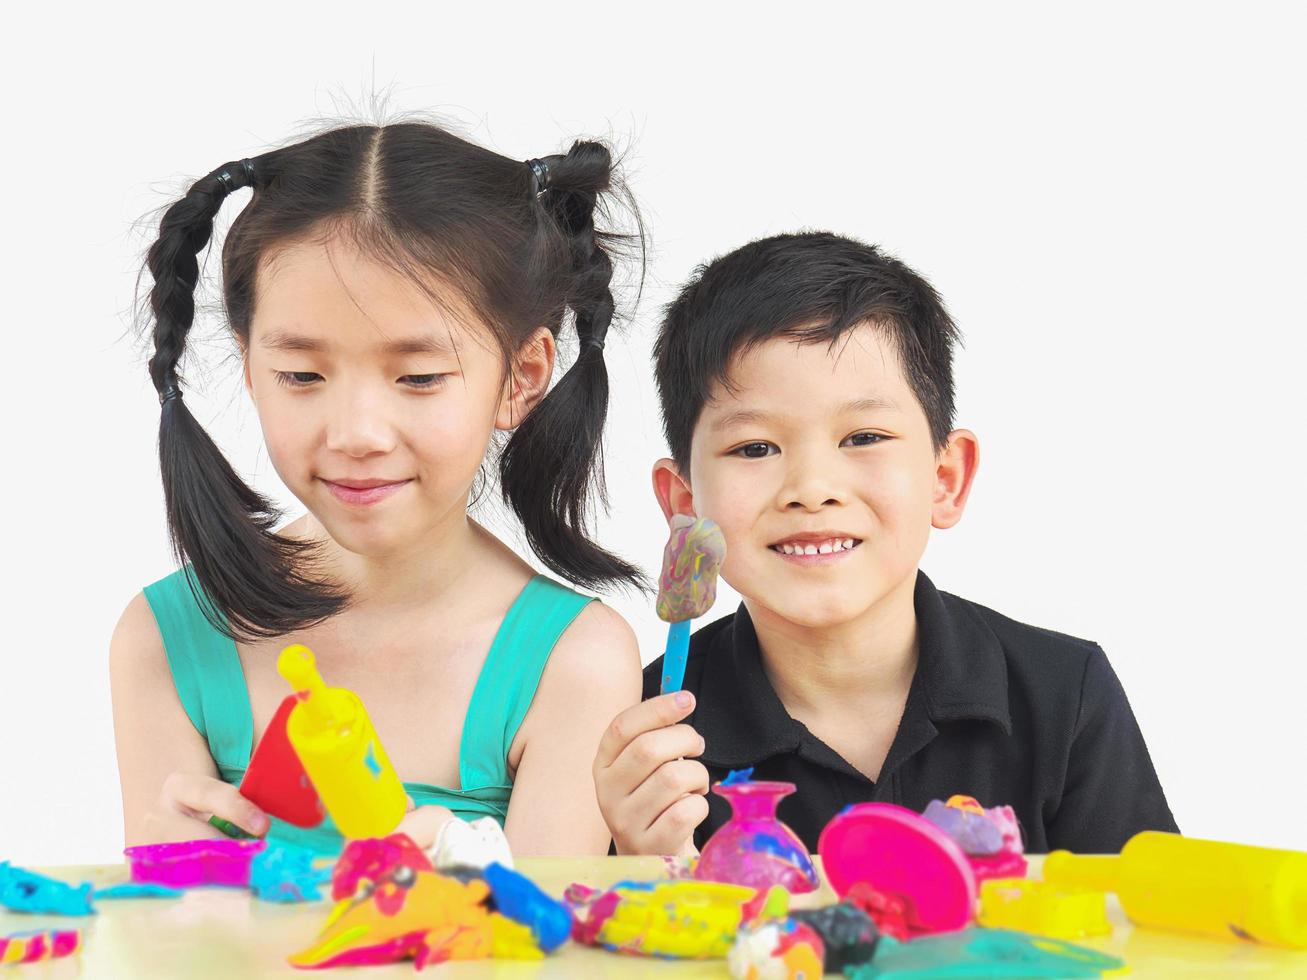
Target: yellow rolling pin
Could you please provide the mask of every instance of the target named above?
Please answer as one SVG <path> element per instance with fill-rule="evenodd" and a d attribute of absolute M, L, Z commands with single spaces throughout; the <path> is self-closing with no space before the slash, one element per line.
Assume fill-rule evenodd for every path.
<path fill-rule="evenodd" d="M 1119 856 L 1081 856 L 1057 850 L 1045 858 L 1043 878 L 1050 883 L 1115 892 L 1130 920 L 1140 926 L 1250 940 L 1282 947 L 1307 949 L 1307 853 L 1193 839 L 1169 833 L 1144 831 L 1129 839 Z"/>
<path fill-rule="evenodd" d="M 393 832 L 406 813 L 407 797 L 402 784 L 389 761 L 360 699 L 351 691 L 341 688 L 328 688 L 316 668 L 314 655 L 308 648 L 297 644 L 284 649 L 278 659 L 278 670 L 297 693 L 298 701 L 287 719 L 287 735 L 332 820 L 345 838 L 356 839 L 385 836 Z"/>

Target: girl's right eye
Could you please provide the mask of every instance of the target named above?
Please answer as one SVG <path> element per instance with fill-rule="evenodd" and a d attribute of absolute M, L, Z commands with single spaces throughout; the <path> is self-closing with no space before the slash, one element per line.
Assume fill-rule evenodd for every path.
<path fill-rule="evenodd" d="M 276 371 L 275 375 L 278 383 L 288 387 L 307 387 L 322 379 L 320 375 L 313 372 L 292 372 Z"/>
<path fill-rule="evenodd" d="M 751 459 L 762 459 L 779 452 L 779 448 L 769 442 L 751 442 L 740 446 L 730 451 L 728 455 Z"/>

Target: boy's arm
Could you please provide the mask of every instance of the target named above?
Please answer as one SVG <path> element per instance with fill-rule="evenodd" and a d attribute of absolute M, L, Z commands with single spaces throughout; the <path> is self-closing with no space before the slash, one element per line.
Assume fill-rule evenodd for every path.
<path fill-rule="evenodd" d="M 1141 830 L 1178 831 L 1138 725 L 1123 688 L 1101 648 L 1095 645 L 1086 666 L 1082 682 L 1080 707 L 1062 797 L 1046 831 L 1050 849 L 1066 849 L 1081 853 L 1117 853 L 1129 838 Z"/>

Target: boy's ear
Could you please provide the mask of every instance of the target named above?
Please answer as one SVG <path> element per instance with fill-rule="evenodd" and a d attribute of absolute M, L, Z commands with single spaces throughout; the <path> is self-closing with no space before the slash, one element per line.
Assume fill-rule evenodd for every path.
<path fill-rule="evenodd" d="M 687 480 L 681 475 L 679 468 L 672 459 L 664 458 L 659 460 L 654 464 L 652 475 L 654 493 L 666 519 L 670 520 L 674 514 L 684 514 L 695 516 L 692 492 Z"/>
<path fill-rule="evenodd" d="M 495 428 L 503 430 L 510 430 L 520 425 L 530 411 L 546 393 L 552 375 L 556 351 L 555 338 L 548 328 L 540 327 L 520 347 L 507 380 L 495 420 Z"/>
<path fill-rule="evenodd" d="M 974 433 L 965 429 L 958 429 L 950 433 L 945 447 L 937 456 L 936 482 L 932 510 L 932 526 L 941 529 L 949 528 L 957 524 L 961 519 L 979 465 L 979 451 L 978 440 Z"/>

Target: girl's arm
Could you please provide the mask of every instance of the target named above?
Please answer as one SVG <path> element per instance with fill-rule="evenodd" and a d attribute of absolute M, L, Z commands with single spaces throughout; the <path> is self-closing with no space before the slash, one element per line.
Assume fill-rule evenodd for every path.
<path fill-rule="evenodd" d="M 138 594 L 129 604 L 116 627 L 110 645 L 110 676 L 115 735 L 123 801 L 125 839 L 128 845 L 216 837 L 222 835 L 206 822 L 213 813 L 257 835 L 267 831 L 268 819 L 233 787 L 221 781 L 206 743 L 187 716 L 178 698 L 158 628 L 144 594 Z"/>
<path fill-rule="evenodd" d="M 611 837 L 598 805 L 592 771 L 594 756 L 604 731 L 618 713 L 641 700 L 642 684 L 639 651 L 633 631 L 620 615 L 598 601 L 589 604 L 563 634 L 549 658 L 534 699 L 517 738 L 525 741 L 515 777 L 505 829 L 515 856 L 605 855 Z"/>

